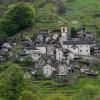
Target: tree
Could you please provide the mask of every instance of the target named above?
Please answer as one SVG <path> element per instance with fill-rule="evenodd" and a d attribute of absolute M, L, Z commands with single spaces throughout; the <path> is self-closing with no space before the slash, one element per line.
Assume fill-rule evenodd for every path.
<path fill-rule="evenodd" d="M 17 100 L 18 96 L 20 95 L 23 90 L 24 82 L 23 76 L 23 72 L 22 72 L 20 67 L 18 65 L 14 64 L 12 64 L 11 67 L 10 67 L 5 71 L 3 72 L 0 78 L 0 84 L 1 82 L 0 87 L 0 97 L 4 98 L 8 100 Z"/>
<path fill-rule="evenodd" d="M 35 94 L 34 94 L 30 91 L 24 91 L 20 97 L 19 96 L 18 100 L 40 100 L 39 96 Z"/>
<path fill-rule="evenodd" d="M 70 33 L 72 38 L 75 38 L 77 36 L 76 31 L 74 27 L 72 27 Z"/>
<path fill-rule="evenodd" d="M 5 62 L 5 63 L 0 65 L 0 73 L 2 73 L 2 72 L 7 70 L 12 64 L 11 62 Z"/>
<path fill-rule="evenodd" d="M 67 7 L 66 3 L 67 5 L 67 0 L 60 0 L 57 5 L 58 9 L 58 13 L 61 14 L 65 14 L 66 12 Z"/>
<path fill-rule="evenodd" d="M 20 53 L 22 47 L 20 46 L 22 45 L 18 45 L 18 44 L 12 48 L 12 53 L 15 55 Z"/>
<path fill-rule="evenodd" d="M 15 4 L 14 4 L 8 7 L 8 9 L 4 14 L 3 19 L 0 24 L 0 31 L 3 33 L 8 33 L 6 34 L 10 36 L 13 35 L 18 32 L 28 27 L 32 26 L 35 19 L 36 14 L 36 10 L 35 10 L 34 6 L 29 3 L 21 3 L 23 2 Z"/>
<path fill-rule="evenodd" d="M 22 64 L 25 66 L 33 66 L 34 65 L 34 61 L 33 63 L 31 55 L 28 55 L 24 57 L 23 58 Z"/>
<path fill-rule="evenodd" d="M 49 3 L 47 4 L 40 9 L 41 10 L 41 14 L 40 12 L 38 16 L 39 16 L 40 19 L 43 15 L 43 19 L 51 20 L 55 20 L 55 19 L 57 15 L 56 14 L 56 10 L 57 10 L 56 6 L 55 6 L 51 3 Z"/>

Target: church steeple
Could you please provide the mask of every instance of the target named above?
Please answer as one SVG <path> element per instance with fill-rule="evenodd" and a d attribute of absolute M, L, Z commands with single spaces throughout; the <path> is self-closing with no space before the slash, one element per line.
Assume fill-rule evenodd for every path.
<path fill-rule="evenodd" d="M 68 36 L 67 35 L 68 31 L 67 27 L 61 27 L 61 36 L 63 41 L 67 41 Z"/>

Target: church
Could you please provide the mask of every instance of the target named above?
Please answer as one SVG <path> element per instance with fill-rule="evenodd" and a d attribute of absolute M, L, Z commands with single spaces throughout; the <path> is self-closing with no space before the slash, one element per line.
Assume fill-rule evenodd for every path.
<path fill-rule="evenodd" d="M 67 27 L 61 27 L 61 35 L 60 42 L 62 46 L 62 48 L 68 49 L 69 50 L 77 56 L 90 56 L 90 50 L 92 43 L 92 41 L 86 40 L 82 40 L 78 38 L 70 39 L 69 40 L 68 31 Z"/>

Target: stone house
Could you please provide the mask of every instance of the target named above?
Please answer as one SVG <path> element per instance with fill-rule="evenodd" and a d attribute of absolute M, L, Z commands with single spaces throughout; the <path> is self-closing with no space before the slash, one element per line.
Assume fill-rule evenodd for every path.
<path fill-rule="evenodd" d="M 40 33 L 37 37 L 38 40 L 43 43 L 44 41 L 44 36 L 41 34 Z"/>
<path fill-rule="evenodd" d="M 83 73 L 86 72 L 90 70 L 87 65 L 83 65 L 81 69 L 79 70 Z"/>
<path fill-rule="evenodd" d="M 64 76 L 68 75 L 70 68 L 69 66 L 63 63 L 64 64 L 59 64 L 58 67 L 58 76 Z"/>
<path fill-rule="evenodd" d="M 69 60 L 69 61 L 74 59 L 75 58 L 76 58 L 74 53 L 67 49 L 63 49 L 65 48 L 61 49 L 63 50 L 65 59 Z"/>
<path fill-rule="evenodd" d="M 5 51 L 9 51 L 7 50 L 12 49 L 12 45 L 9 43 L 4 43 L 2 47 L 2 49 Z"/>
<path fill-rule="evenodd" d="M 56 59 L 58 62 L 62 62 L 64 57 L 64 54 L 61 48 L 56 48 Z"/>
<path fill-rule="evenodd" d="M 47 44 L 46 49 L 47 54 L 52 55 L 54 55 L 55 51 L 55 47 L 51 44 Z"/>
<path fill-rule="evenodd" d="M 37 62 L 41 56 L 42 55 L 37 53 L 33 53 L 31 54 L 32 60 Z"/>
<path fill-rule="evenodd" d="M 55 40 L 59 39 L 58 38 L 58 34 L 55 34 L 51 37 Z"/>
<path fill-rule="evenodd" d="M 56 51 L 56 59 L 58 62 L 62 62 L 66 60 L 66 62 L 70 62 L 69 61 L 74 59 L 75 58 L 75 54 L 69 50 L 67 49 L 61 48 L 57 48 Z"/>
<path fill-rule="evenodd" d="M 36 64 L 35 62 L 35 68 L 41 68 L 46 65 L 46 62 L 44 58 L 40 57 L 37 62 Z"/>
<path fill-rule="evenodd" d="M 99 45 L 95 45 L 97 46 L 94 46 L 93 51 L 93 55 L 96 56 L 100 56 L 100 46 Z"/>
<path fill-rule="evenodd" d="M 44 45 L 40 45 L 36 46 L 36 48 L 38 50 L 32 51 L 35 52 L 35 51 L 38 52 L 40 54 L 46 54 L 46 46 Z"/>
<path fill-rule="evenodd" d="M 89 42 L 87 41 L 68 41 L 64 42 L 62 46 L 64 47 L 62 48 L 65 48 L 69 50 L 75 54 L 76 56 L 80 55 L 81 56 L 90 56 L 90 48 L 91 46 Z"/>
<path fill-rule="evenodd" d="M 24 47 L 30 47 L 32 45 L 32 41 L 28 39 L 25 39 L 21 40 L 21 45 Z"/>
<path fill-rule="evenodd" d="M 55 70 L 55 68 L 48 64 L 46 64 L 43 68 L 43 74 L 45 77 L 49 77 L 52 76 L 52 75 Z"/>

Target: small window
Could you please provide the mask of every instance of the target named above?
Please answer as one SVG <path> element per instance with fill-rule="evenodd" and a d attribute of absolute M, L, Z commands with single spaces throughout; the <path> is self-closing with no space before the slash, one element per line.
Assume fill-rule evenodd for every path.
<path fill-rule="evenodd" d="M 63 28 L 63 32 L 65 32 L 65 28 Z"/>
<path fill-rule="evenodd" d="M 82 50 L 79 51 L 82 52 Z"/>
<path fill-rule="evenodd" d="M 85 51 L 88 52 L 88 50 Z"/>
<path fill-rule="evenodd" d="M 77 48 L 74 47 L 73 49 L 75 50 Z"/>

